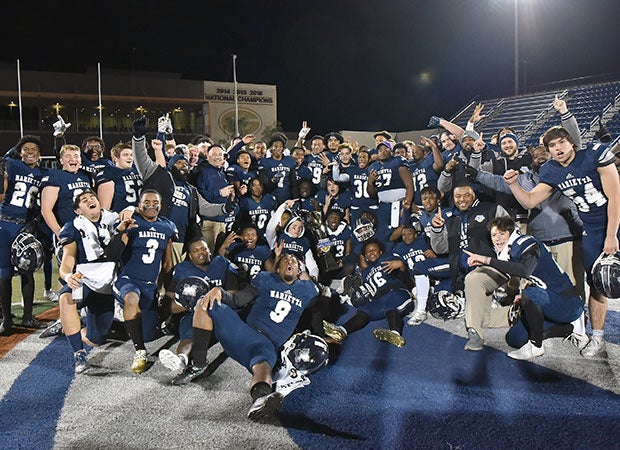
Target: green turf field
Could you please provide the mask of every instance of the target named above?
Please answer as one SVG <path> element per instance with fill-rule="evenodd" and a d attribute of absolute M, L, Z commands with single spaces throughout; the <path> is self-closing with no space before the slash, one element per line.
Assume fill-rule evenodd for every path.
<path fill-rule="evenodd" d="M 39 269 L 34 275 L 35 281 L 35 290 L 33 312 L 35 316 L 58 305 L 58 302 L 49 302 L 45 301 L 43 296 L 44 290 L 44 279 L 43 270 Z M 21 281 L 19 276 L 14 276 L 12 282 L 12 313 L 15 314 L 15 322 L 20 324 L 23 314 L 23 310 L 21 300 Z M 54 261 L 53 266 L 52 289 L 58 291 L 58 268 L 56 262 Z"/>

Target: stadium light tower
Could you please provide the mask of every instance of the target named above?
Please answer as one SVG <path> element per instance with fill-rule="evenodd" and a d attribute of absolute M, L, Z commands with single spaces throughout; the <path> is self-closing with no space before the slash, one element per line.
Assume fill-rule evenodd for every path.
<path fill-rule="evenodd" d="M 519 10 L 518 6 L 519 0 L 514 0 L 514 4 L 515 36 L 514 40 L 515 50 L 515 72 L 514 76 L 515 90 L 515 96 L 519 95 L 519 32 L 518 34 L 519 26 Z"/>

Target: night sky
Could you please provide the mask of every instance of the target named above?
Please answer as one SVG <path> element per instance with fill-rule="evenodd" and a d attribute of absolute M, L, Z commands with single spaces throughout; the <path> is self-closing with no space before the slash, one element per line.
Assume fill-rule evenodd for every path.
<path fill-rule="evenodd" d="M 278 87 L 278 116 L 285 130 L 296 130 L 305 118 L 315 133 L 339 129 L 400 131 L 425 128 L 429 115 L 450 116 L 476 96 L 487 98 L 514 95 L 514 0 L 445 0 L 423 1 L 408 0 L 256 1 L 177 1 L 145 0 L 141 1 L 51 2 L 12 2 L 10 6 L 3 5 L 2 61 L 10 63 L 20 59 L 22 70 L 82 71 L 101 63 L 104 75 L 106 68 L 181 73 L 182 78 L 233 81 L 232 54 L 237 54 L 237 77 L 239 82 L 274 84 Z M 520 91 L 553 87 L 549 83 L 572 78 L 593 77 L 620 79 L 620 24 L 620 0 L 519 0 Z M 97 6 L 75 8 L 92 3 Z"/>

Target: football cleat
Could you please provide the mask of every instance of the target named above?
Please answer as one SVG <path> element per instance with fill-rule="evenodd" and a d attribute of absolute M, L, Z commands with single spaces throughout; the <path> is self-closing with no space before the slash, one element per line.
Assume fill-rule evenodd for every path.
<path fill-rule="evenodd" d="M 75 374 L 80 374 L 86 372 L 91 367 L 87 359 L 87 355 L 86 350 L 82 349 L 74 353 Z"/>
<path fill-rule="evenodd" d="M 199 377 L 206 371 L 208 365 L 201 367 L 191 365 L 186 368 L 184 372 L 174 378 L 171 383 L 178 386 L 187 384 Z"/>
<path fill-rule="evenodd" d="M 531 341 L 529 341 L 519 349 L 507 353 L 507 356 L 513 359 L 520 360 L 527 360 L 532 359 L 536 357 L 542 356 L 545 352 L 543 347 L 538 347 L 534 345 Z"/>
<path fill-rule="evenodd" d="M 592 337 L 585 347 L 581 350 L 580 354 L 587 358 L 606 358 L 607 354 L 605 341 L 601 338 L 596 338 Z"/>
<path fill-rule="evenodd" d="M 406 317 L 408 317 L 407 324 L 411 326 L 419 325 L 423 323 L 427 319 L 427 315 L 426 311 L 421 311 L 415 310 Z"/>
<path fill-rule="evenodd" d="M 45 301 L 50 302 L 58 302 L 59 298 L 58 293 L 52 290 L 45 290 L 43 296 Z"/>
<path fill-rule="evenodd" d="M 50 325 L 45 329 L 43 330 L 39 336 L 40 338 L 44 338 L 61 335 L 62 333 L 62 324 L 60 319 L 58 319 Z"/>
<path fill-rule="evenodd" d="M 471 351 L 481 351 L 483 348 L 484 342 L 481 336 L 477 332 L 474 328 L 467 328 L 468 336 L 468 340 L 465 345 L 464 349 Z"/>
<path fill-rule="evenodd" d="M 131 367 L 131 371 L 137 374 L 140 374 L 146 371 L 148 364 L 148 359 L 146 350 L 137 350 L 134 356 L 133 361 Z"/>
<path fill-rule="evenodd" d="M 26 328 L 37 329 L 42 329 L 47 327 L 47 324 L 35 318 L 30 318 L 32 319 L 22 319 L 22 326 Z"/>
<path fill-rule="evenodd" d="M 342 327 L 326 321 L 323 321 L 323 326 L 325 334 L 335 343 L 341 344 L 347 336 L 346 330 Z"/>
<path fill-rule="evenodd" d="M 406 342 L 405 340 L 397 331 L 383 328 L 374 329 L 373 333 L 374 337 L 380 341 L 389 343 L 399 348 L 403 347 Z"/>
<path fill-rule="evenodd" d="M 4 319 L 0 325 L 0 336 L 7 336 L 11 335 L 13 331 L 13 327 L 14 323 L 11 319 Z"/>
<path fill-rule="evenodd" d="M 187 366 L 187 362 L 184 358 L 168 349 L 164 349 L 159 352 L 159 359 L 163 366 L 172 371 L 176 375 L 182 374 L 185 370 Z"/>
<path fill-rule="evenodd" d="M 257 398 L 253 403 L 248 413 L 248 417 L 250 420 L 257 421 L 271 416 L 277 412 L 280 408 L 284 398 L 281 393 L 276 391 L 264 396 Z"/>

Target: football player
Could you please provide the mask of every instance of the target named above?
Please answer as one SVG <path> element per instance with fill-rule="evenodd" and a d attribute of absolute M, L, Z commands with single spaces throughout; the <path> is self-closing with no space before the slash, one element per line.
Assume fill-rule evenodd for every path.
<path fill-rule="evenodd" d="M 373 333 L 376 339 L 401 347 L 405 345 L 406 341 L 402 336 L 403 322 L 402 317 L 413 309 L 413 301 L 407 285 L 401 277 L 401 273 L 406 274 L 404 263 L 392 255 L 386 254 L 384 244 L 378 239 L 372 238 L 364 243 L 362 251 L 367 264 L 362 273 L 362 285 L 354 303 L 359 305 L 356 314 L 340 326 L 324 321 L 324 331 L 331 341 L 339 344 L 351 333 L 364 327 L 370 322 L 387 318 L 388 328 L 376 328 Z"/>
<path fill-rule="evenodd" d="M 36 211 L 36 205 L 45 169 L 39 168 L 41 142 L 39 137 L 27 135 L 19 140 L 15 147 L 15 151 L 21 159 L 6 158 L 6 169 L 3 180 L 4 194 L 0 208 L 0 302 L 3 320 L 0 326 L 0 335 L 8 335 L 12 333 L 13 319 L 11 312 L 13 265 L 11 261 L 11 244 L 27 222 L 33 219 Z M 45 326 L 32 316 L 32 309 L 34 293 L 34 278 L 31 274 L 23 276 L 22 287 L 22 293 L 24 301 L 24 309 L 22 324 L 27 327 L 41 328 Z"/>
<path fill-rule="evenodd" d="M 303 274 L 299 260 L 291 254 L 283 254 L 276 263 L 276 273 L 261 272 L 252 280 L 252 284 L 247 289 L 255 294 L 255 301 L 245 323 L 236 312 L 225 304 L 231 302 L 227 299 L 231 294 L 220 288 L 214 288 L 198 302 L 194 318 L 193 341 L 193 365 L 188 368 L 186 375 L 192 379 L 205 372 L 207 365 L 207 346 L 213 332 L 228 355 L 248 369 L 252 375 L 250 391 L 253 402 L 248 414 L 249 419 L 259 420 L 276 412 L 280 407 L 283 397 L 282 393 L 273 390 L 272 371 L 275 365 L 280 348 L 293 333 L 303 311 L 311 306 L 319 292 L 316 285 Z"/>
<path fill-rule="evenodd" d="M 192 346 L 192 337 L 193 305 L 188 305 L 175 301 L 175 293 L 179 284 L 189 277 L 198 277 L 212 286 L 221 286 L 226 290 L 233 293 L 239 289 L 240 283 L 237 278 L 237 268 L 228 259 L 219 255 L 212 259 L 206 242 L 201 238 L 197 238 L 188 245 L 188 260 L 179 263 L 173 268 L 172 280 L 167 289 L 166 296 L 170 304 L 170 312 L 179 318 L 179 343 L 175 353 L 167 349 L 159 351 L 159 358 L 164 366 L 177 374 L 183 373 L 188 364 Z M 237 309 L 246 305 L 229 305 Z"/>
<path fill-rule="evenodd" d="M 544 321 L 549 322 L 546 337 L 567 337 L 573 330 L 572 322 L 578 320 L 583 313 L 583 302 L 567 274 L 558 266 L 548 248 L 533 236 L 520 234 L 514 221 L 509 217 L 498 217 L 489 223 L 490 235 L 498 257 L 484 256 L 466 251 L 469 266 L 477 266 L 488 265 L 504 273 L 526 280 L 526 286 L 514 300 L 520 304 L 523 318 L 508 333 L 506 338 L 509 344 L 520 348 L 507 354 L 514 359 L 525 360 L 544 355 L 543 340 Z"/>
<path fill-rule="evenodd" d="M 577 148 L 571 134 L 564 127 L 553 127 L 546 131 L 542 138 L 543 144 L 550 152 L 552 158 L 539 169 L 540 182 L 529 192 L 524 190 L 517 182 L 520 173 L 515 170 L 506 171 L 504 178 L 517 200 L 526 208 L 532 208 L 551 196 L 554 190 L 558 189 L 575 203 L 583 225 L 584 232 L 582 240 L 583 252 L 583 264 L 590 287 L 588 306 L 592 329 L 592 339 L 580 353 L 586 357 L 600 357 L 606 355 L 605 341 L 603 336 L 607 309 L 607 299 L 591 284 L 591 270 L 595 261 L 601 253 L 614 254 L 619 251 L 620 225 L 620 181 L 614 163 L 614 155 L 608 146 L 598 143 L 589 143 L 583 151 Z"/>
<path fill-rule="evenodd" d="M 114 313 L 114 300 L 112 294 L 112 287 L 116 272 L 115 255 L 107 252 L 112 236 L 115 232 L 114 226 L 119 214 L 102 209 L 94 191 L 87 190 L 77 195 L 73 205 L 78 217 L 63 226 L 60 232 L 60 244 L 63 249 L 59 275 L 66 283 L 59 292 L 60 317 L 62 328 L 73 351 L 75 367 L 75 373 L 82 373 L 90 368 L 83 343 L 93 346 L 104 343 L 113 321 Z M 133 225 L 133 219 L 126 219 L 119 224 L 115 231 L 122 232 Z M 82 327 L 79 309 L 85 308 L 85 326 Z"/>
<path fill-rule="evenodd" d="M 98 172 L 96 176 L 97 194 L 103 208 L 114 211 L 119 212 L 129 206 L 136 206 L 138 201 L 138 194 L 142 186 L 142 180 L 137 170 L 133 165 L 133 152 L 131 142 L 116 144 L 110 151 L 114 165 L 104 167 L 102 171 Z"/>
<path fill-rule="evenodd" d="M 171 250 L 172 242 L 176 237 L 176 226 L 170 220 L 160 217 L 161 197 L 157 191 L 147 189 L 141 192 L 137 212 L 134 216 L 136 227 L 127 230 L 118 237 L 125 246 L 122 259 L 122 267 L 114 286 L 115 294 L 122 307 L 126 330 L 134 345 L 136 352 L 130 369 L 135 373 L 142 373 L 147 369 L 148 360 L 145 343 L 156 338 L 159 314 L 155 299 L 157 280 L 161 273 L 166 274 L 172 270 Z"/>

